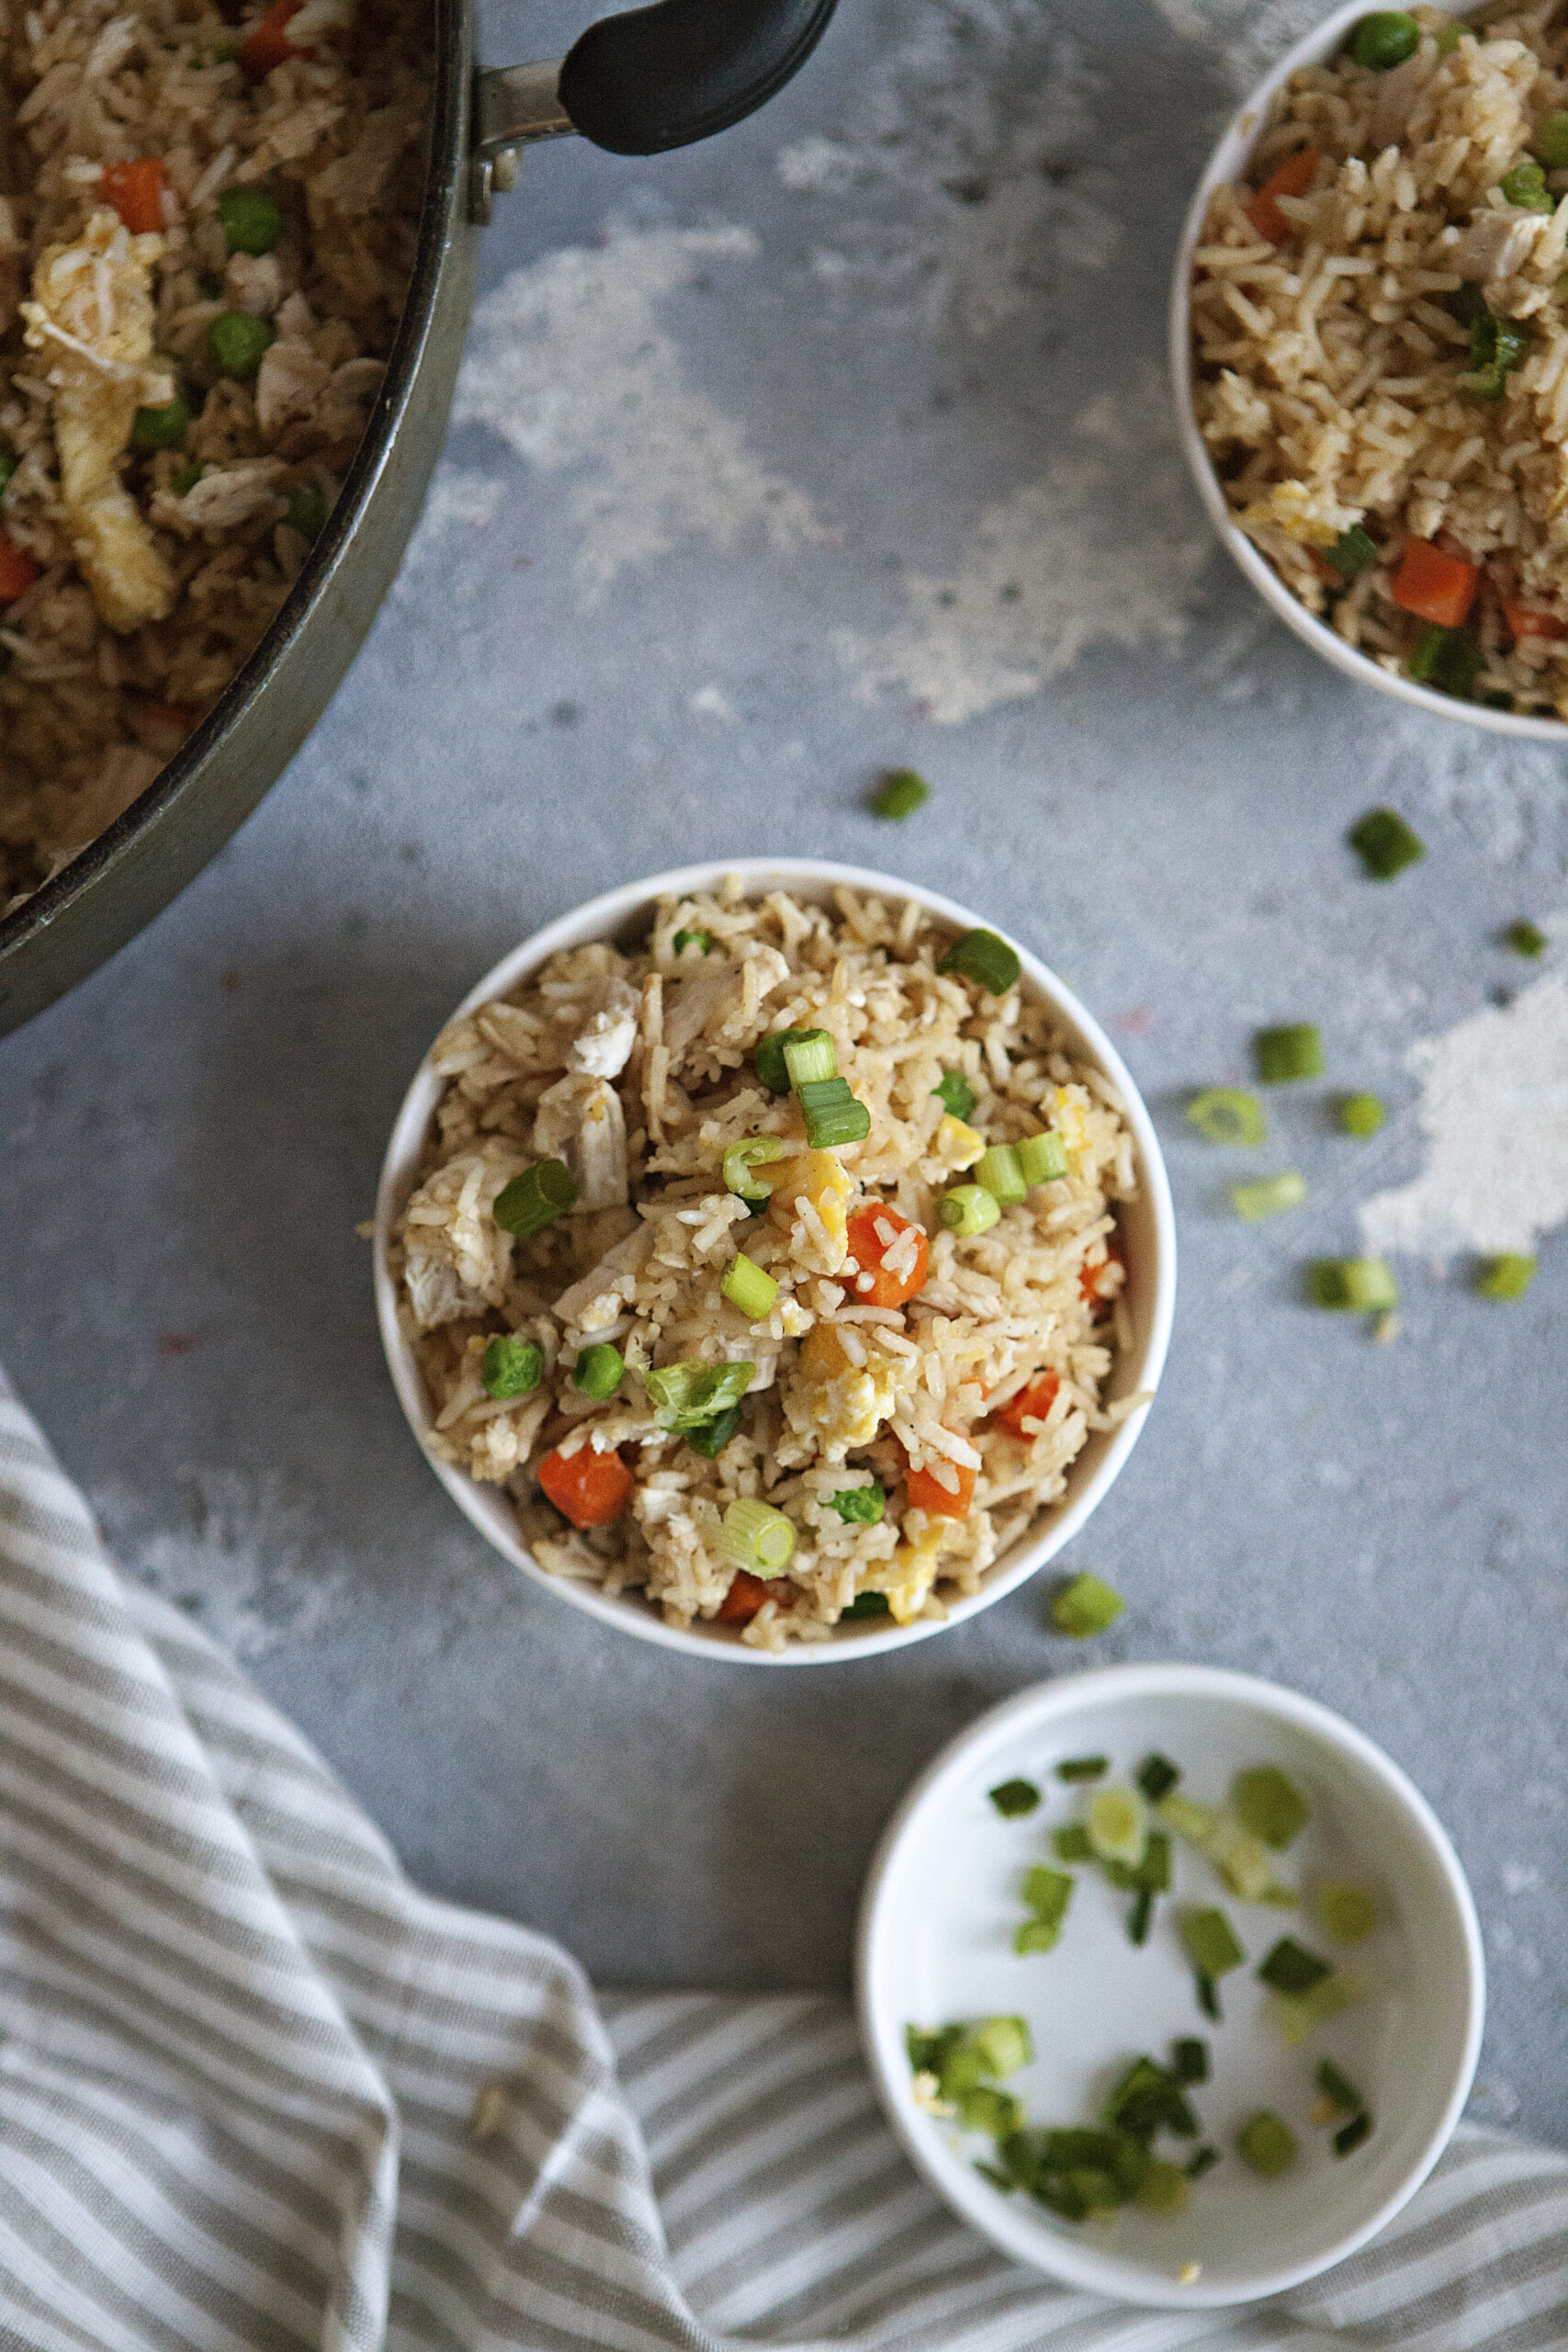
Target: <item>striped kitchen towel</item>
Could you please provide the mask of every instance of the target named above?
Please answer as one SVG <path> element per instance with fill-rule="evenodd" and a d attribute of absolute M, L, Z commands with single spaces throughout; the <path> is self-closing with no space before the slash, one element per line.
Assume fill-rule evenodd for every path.
<path fill-rule="evenodd" d="M 1345 2342 L 1418 2352 L 1528 2352 L 1568 2345 L 1568 2158 L 1467 2130 L 1404 2214 L 1372 2247 L 1310 2288 L 1241 2313 L 1148 2313 L 1057 2288 L 1000 2256 L 950 2216 L 908 2166 L 878 2113 L 845 2006 L 833 1999 L 592 1995 L 570 1957 L 537 1934 L 425 1897 L 313 1751 L 181 1614 L 121 1581 L 32 1420 L 0 1384 L 0 2347 L 59 2352 L 662 2352 L 662 2347 L 905 2347 L 907 2352 L 1168 2352 L 1199 2343 L 1247 2352 Z"/>

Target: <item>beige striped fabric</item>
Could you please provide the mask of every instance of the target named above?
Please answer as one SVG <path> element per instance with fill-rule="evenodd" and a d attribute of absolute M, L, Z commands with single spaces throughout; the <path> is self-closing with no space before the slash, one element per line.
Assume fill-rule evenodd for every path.
<path fill-rule="evenodd" d="M 827 1999 L 623 1996 L 595 2000 L 573 1961 L 541 1936 L 425 1897 L 311 1749 L 179 1613 L 121 1582 L 32 1420 L 0 1382 L 0 2347 L 17 2352 L 663 2352 L 663 2347 L 908 2347 L 910 2352 L 1143 2352 L 1346 2344 L 1422 2352 L 1540 2352 L 1568 2345 L 1568 2158 L 1469 2131 L 1397 2224 L 1363 2254 L 1307 2290 L 1239 2314 L 1152 2314 L 1061 2290 L 1002 2258 L 950 2216 L 910 2171 L 879 2117 L 845 2005 Z"/>

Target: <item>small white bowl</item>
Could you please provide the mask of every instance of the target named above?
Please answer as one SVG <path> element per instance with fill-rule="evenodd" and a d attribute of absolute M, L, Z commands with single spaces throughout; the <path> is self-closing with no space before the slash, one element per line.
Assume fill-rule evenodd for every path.
<path fill-rule="evenodd" d="M 1380 666 L 1307 610 L 1236 524 L 1202 440 L 1194 413 L 1190 316 L 1191 261 L 1211 198 L 1217 186 L 1244 179 L 1254 144 L 1275 93 L 1298 69 L 1325 62 L 1340 48 L 1348 30 L 1368 11 L 1364 0 L 1346 0 L 1283 56 L 1233 118 L 1198 184 L 1177 254 L 1169 316 L 1169 356 L 1179 436 L 1199 493 L 1221 541 L 1255 589 L 1294 633 L 1342 673 L 1416 708 L 1506 735 L 1562 741 L 1568 738 L 1568 724 L 1560 719 L 1495 710 L 1458 700 Z"/>
<path fill-rule="evenodd" d="M 374 1275 L 378 1324 L 392 1379 L 407 1419 L 444 1486 L 476 1527 L 509 1560 L 561 1598 L 610 1625 L 701 1657 L 766 1666 L 817 1666 L 871 1656 L 911 1643 L 976 1613 L 1024 1581 L 1077 1533 L 1122 1468 L 1148 1410 L 1137 1408 L 1111 1432 L 1092 1433 L 1067 1475 L 1067 1493 L 1043 1527 L 999 1556 L 977 1593 L 952 1601 L 945 1620 L 919 1620 L 906 1626 L 861 1621 L 835 1628 L 828 1640 L 792 1644 L 776 1654 L 744 1645 L 735 1626 L 709 1622 L 674 1629 L 639 1592 L 611 1596 L 596 1585 L 550 1575 L 524 1545 L 506 1494 L 429 1453 L 430 1406 L 415 1357 L 401 1329 L 387 1253 L 391 1228 L 413 1187 L 429 1125 L 446 1085 L 425 1058 L 404 1100 L 389 1140 L 377 1198 Z M 1156 1389 L 1166 1355 L 1174 1307 L 1176 1240 L 1168 1185 L 1154 1127 L 1132 1079 L 1103 1031 L 1059 979 L 1020 946 L 1024 989 L 1051 1005 L 1078 1056 L 1100 1069 L 1121 1092 L 1134 1141 L 1139 1191 L 1121 1214 L 1134 1343 L 1115 1358 L 1107 1397 Z M 783 888 L 809 901 L 822 901 L 840 886 L 920 906 L 963 932 L 985 920 L 937 894 L 878 873 L 817 860 L 738 859 L 694 865 L 624 886 L 560 918 L 508 955 L 468 992 L 453 1019 L 512 989 L 560 950 L 607 938 L 640 946 L 660 898 L 714 889 L 729 875 L 740 876 L 751 895 Z"/>
<path fill-rule="evenodd" d="M 1008 2253 L 1079 2288 L 1162 2307 L 1229 2305 L 1280 2292 L 1346 2257 L 1393 2218 L 1432 2168 L 1460 2117 L 1474 2070 L 1483 2019 L 1483 1959 L 1473 1904 L 1456 1856 L 1437 1817 L 1406 1776 L 1368 1738 L 1323 1706 L 1274 1684 L 1220 1668 L 1168 1663 L 1104 1668 L 1032 1689 L 986 1714 L 938 1758 L 906 1797 L 886 1832 L 867 1881 L 858 1935 L 858 2003 L 863 2040 L 882 2100 L 907 2152 L 946 2201 Z M 1120 2073 L 1142 2052 L 1165 2061 L 1174 2037 L 1201 2035 L 1213 2051 L 1212 2080 L 1191 2092 L 1202 2132 L 1225 2159 L 1196 2185 L 1184 2214 L 1160 2219 L 1128 2207 L 1111 2223 L 1067 2224 L 1021 2193 L 1004 2195 L 975 2169 L 987 2145 L 916 2106 L 904 2030 L 998 2013 L 1029 2019 L 1037 2056 L 1007 2087 L 1023 2098 L 1028 2123 L 1068 2125 L 1095 2120 Z M 1074 1815 L 1083 1792 L 1053 1778 L 1058 1759 L 1105 1752 L 1120 1782 L 1154 1749 L 1183 1768 L 1183 1788 L 1201 1802 L 1223 1799 L 1235 1770 L 1271 1761 L 1288 1772 L 1313 1804 L 1313 1821 L 1280 1862 L 1292 1883 L 1344 1878 L 1376 1891 L 1385 1923 L 1350 1953 L 1325 1942 L 1309 1915 L 1244 1905 L 1224 1893 L 1206 1861 L 1173 1839 L 1173 1898 L 1161 1899 L 1147 1944 L 1134 1949 L 1124 1928 L 1128 1901 L 1091 1869 L 1081 1869 L 1058 1946 L 1022 1959 L 1011 1951 L 1022 1870 L 1053 1855 L 1048 1831 Z M 1290 2050 L 1262 2015 L 1268 1998 L 1251 1966 L 1288 1933 L 1382 1988 Z M 1223 1979 L 1221 2025 L 1201 2017 L 1174 1919 L 1180 1901 L 1220 1905 L 1249 1952 L 1249 1966 Z M 1309 2117 L 1317 2057 L 1328 2052 L 1369 2099 L 1375 2128 L 1359 2151 L 1340 2161 Z M 1233 2152 L 1235 2128 L 1262 2107 L 1277 2109 L 1295 2131 L 1301 2153 L 1282 2178 L 1259 2180 Z M 1016 1776 L 1042 1787 L 1042 1808 L 1023 1820 L 1000 1818 L 986 1792 Z"/>

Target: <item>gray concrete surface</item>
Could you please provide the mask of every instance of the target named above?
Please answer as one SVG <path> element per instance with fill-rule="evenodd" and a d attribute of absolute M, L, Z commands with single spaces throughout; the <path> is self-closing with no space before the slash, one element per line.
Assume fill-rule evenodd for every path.
<path fill-rule="evenodd" d="M 562 146 L 536 156 L 491 233 L 473 367 L 430 520 L 369 644 L 315 738 L 251 824 L 171 912 L 70 1000 L 0 1047 L 0 1351 L 128 1562 L 231 1641 L 360 1794 L 425 1883 L 558 1933 L 604 1982 L 775 1986 L 845 1984 L 857 1888 L 879 1826 L 912 1773 L 983 1706 L 1089 1658 L 1208 1657 L 1276 1676 L 1339 1707 L 1407 1766 L 1451 1827 L 1483 1912 L 1493 1981 L 1478 2112 L 1568 2140 L 1564 1250 L 1548 1239 L 1529 1297 L 1504 1309 L 1472 1295 L 1465 1253 L 1403 1261 L 1404 1330 L 1391 1346 L 1299 1303 L 1301 1261 L 1355 1247 L 1358 1204 L 1423 1165 L 1409 1047 L 1545 978 L 1498 947 L 1499 925 L 1568 903 L 1562 759 L 1406 715 L 1332 674 L 1266 617 L 1205 533 L 1170 442 L 1159 375 L 1167 271 L 1185 196 L 1240 70 L 1285 14 L 1119 0 L 846 0 L 829 41 L 777 107 L 710 147 L 641 165 Z M 422 1046 L 478 972 L 538 922 L 610 884 L 693 856 L 812 850 L 930 881 L 992 914 L 1065 973 L 1116 1034 L 1167 1139 L 1183 1251 L 1176 1336 L 1164 1389 L 1126 1475 L 1071 1554 L 1127 1593 L 1123 1623 L 1085 1653 L 1046 1631 L 1043 1583 L 886 1664 L 785 1677 L 694 1662 L 602 1633 L 491 1557 L 444 1498 L 406 1432 L 378 1357 L 362 1239 L 386 1130 Z M 1247 1228 L 1225 1209 L 1234 1166 L 1182 1122 L 1189 1088 L 1244 1077 L 1256 1024 L 1310 1016 L 1323 1022 L 1335 1080 L 1379 1088 L 1396 1115 L 1371 1147 L 1335 1135 L 1325 1086 L 1278 1102 L 1268 1166 L 1300 1165 L 1314 1196 L 1292 1218 Z M 1385 889 L 1363 880 L 1341 836 L 1380 799 L 1400 804 L 1428 842 L 1427 863 Z M 926 770 L 933 799 L 902 828 L 863 813 L 866 782 L 890 761 Z M 497 11 L 491 56 L 547 51 L 568 12 Z"/>

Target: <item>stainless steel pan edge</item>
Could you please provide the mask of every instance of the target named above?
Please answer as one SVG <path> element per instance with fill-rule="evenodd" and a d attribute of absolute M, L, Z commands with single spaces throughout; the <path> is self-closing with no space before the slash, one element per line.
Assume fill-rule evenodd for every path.
<path fill-rule="evenodd" d="M 466 0 L 434 0 L 434 69 L 427 183 L 408 300 L 378 399 L 326 529 L 262 642 L 199 729 L 141 797 L 79 856 L 0 923 L 0 1036 L 32 1017 L 126 944 L 195 877 L 260 801 L 319 719 L 368 633 L 417 519 L 444 440 L 473 299 L 480 231 L 468 219 L 469 131 L 473 85 L 472 30 Z"/>

